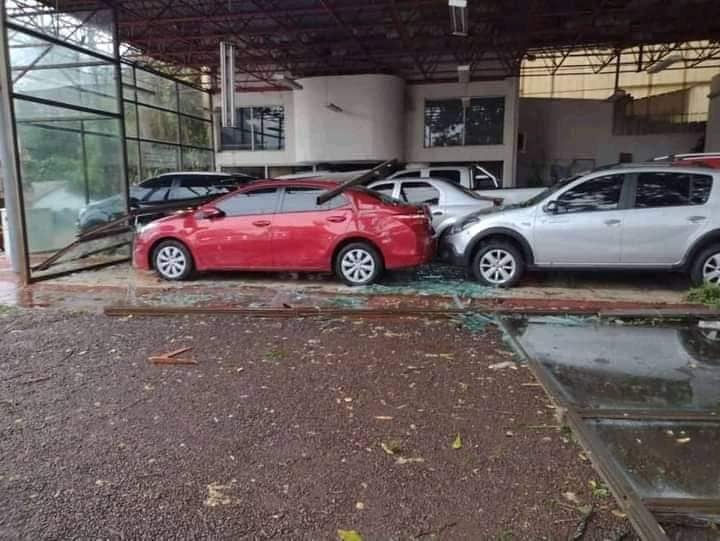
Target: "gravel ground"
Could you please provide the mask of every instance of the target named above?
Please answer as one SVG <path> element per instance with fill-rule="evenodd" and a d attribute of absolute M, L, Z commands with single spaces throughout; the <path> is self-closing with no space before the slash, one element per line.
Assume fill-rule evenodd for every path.
<path fill-rule="evenodd" d="M 592 494 L 588 483 L 598 478 L 570 436 L 557 428 L 546 397 L 526 367 L 511 368 L 512 358 L 494 327 L 473 333 L 452 322 L 409 319 L 388 321 L 280 321 L 216 318 L 110 319 L 102 316 L 45 310 L 10 310 L 0 317 L 0 539 L 336 539 L 338 529 L 359 531 L 365 540 L 410 539 L 572 539 L 586 503 L 595 506 L 583 539 L 628 539 L 629 522 L 612 514 L 615 502 L 599 490 Z M 189 346 L 197 366 L 158 366 L 147 363 L 148 356 Z"/>

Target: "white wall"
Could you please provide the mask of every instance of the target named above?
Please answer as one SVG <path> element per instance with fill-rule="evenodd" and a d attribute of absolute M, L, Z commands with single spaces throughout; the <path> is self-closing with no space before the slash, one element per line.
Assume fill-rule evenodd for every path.
<path fill-rule="evenodd" d="M 467 84 L 454 83 L 411 85 L 407 86 L 407 107 L 405 137 L 405 154 L 407 162 L 466 162 L 503 161 L 503 185 L 512 187 L 515 179 L 515 160 L 518 105 L 518 79 L 505 79 L 505 80 L 486 82 L 475 82 Z M 500 145 L 439 147 L 425 148 L 424 143 L 424 100 L 433 99 L 471 97 L 505 97 L 504 142 Z"/>
<path fill-rule="evenodd" d="M 358 75 L 352 76 L 317 77 L 297 80 L 304 88 L 294 92 L 295 117 L 294 122 L 297 135 L 295 139 L 295 155 L 298 162 L 339 161 L 371 161 L 395 158 L 403 160 L 404 82 L 400 77 L 387 75 Z M 329 103 L 339 106 L 343 111 L 334 111 L 327 108 Z"/>
<path fill-rule="evenodd" d="M 598 100 L 522 98 L 520 102 L 520 113 L 519 130 L 525 133 L 526 152 L 518 154 L 519 167 L 524 170 L 518 175 L 522 183 L 528 166 L 533 162 L 551 163 L 555 161 L 569 161 L 577 159 L 594 159 L 596 165 L 616 163 L 620 153 L 631 153 L 634 161 L 642 161 L 655 157 L 672 153 L 689 152 L 697 143 L 703 132 L 690 132 L 642 135 L 612 135 L 613 103 Z"/>
<path fill-rule="evenodd" d="M 706 130 L 706 141 L 705 150 L 709 152 L 720 152 L 720 75 L 716 75 L 711 81 L 710 100 L 707 125 Z"/>
<path fill-rule="evenodd" d="M 216 166 L 219 171 L 221 167 L 231 167 L 277 165 L 283 165 L 295 163 L 294 143 L 295 129 L 293 123 L 294 113 L 293 91 L 273 92 L 252 92 L 236 93 L 236 107 L 284 105 L 285 117 L 285 149 L 272 151 L 247 151 L 237 150 L 216 152 Z M 220 142 L 216 139 L 216 148 L 220 149 Z"/>

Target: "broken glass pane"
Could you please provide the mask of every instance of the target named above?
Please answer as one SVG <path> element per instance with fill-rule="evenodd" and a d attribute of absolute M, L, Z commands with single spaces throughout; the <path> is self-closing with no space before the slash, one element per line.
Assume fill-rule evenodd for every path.
<path fill-rule="evenodd" d="M 541 318 L 511 320 L 511 331 L 529 355 L 540 363 L 557 385 L 563 399 L 582 407 L 612 409 L 662 409 L 720 412 L 720 338 L 717 331 L 696 326 L 673 327 L 614 325 L 603 325 L 591 322 L 586 323 L 570 317 L 565 325 L 562 318 L 555 316 L 549 324 Z"/>
<path fill-rule="evenodd" d="M 720 446 L 720 423 L 607 420 L 587 421 L 597 432 L 640 496 L 644 498 L 671 498 L 710 499 L 720 498 L 720 468 L 717 457 Z"/>

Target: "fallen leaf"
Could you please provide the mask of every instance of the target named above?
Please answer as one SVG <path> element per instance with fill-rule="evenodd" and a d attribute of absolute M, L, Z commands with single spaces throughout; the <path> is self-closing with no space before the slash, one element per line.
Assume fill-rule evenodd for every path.
<path fill-rule="evenodd" d="M 400 441 L 399 443 L 397 440 L 391 440 L 387 443 L 381 441 L 381 447 L 387 454 L 392 455 L 397 454 L 401 449 Z"/>
<path fill-rule="evenodd" d="M 506 361 L 502 362 L 489 365 L 488 368 L 492 370 L 497 370 L 509 368 L 515 370 L 517 370 L 517 366 L 515 362 L 511 361 Z"/>
<path fill-rule="evenodd" d="M 461 437 L 459 433 L 458 433 L 455 438 L 452 444 L 452 448 L 456 450 L 461 449 L 463 445 Z"/>
<path fill-rule="evenodd" d="M 394 418 L 391 416 L 375 416 L 374 418 L 377 420 L 391 420 Z"/>
<path fill-rule="evenodd" d="M 682 444 L 683 444 L 687 443 L 691 441 L 691 438 L 689 437 L 682 437 L 684 438 L 680 438 L 676 439 L 676 442 Z"/>
<path fill-rule="evenodd" d="M 567 491 L 569 492 L 564 492 L 562 495 L 565 499 L 576 505 L 580 505 L 581 503 L 579 499 L 575 493 L 571 492 Z"/>
<path fill-rule="evenodd" d="M 398 457 L 396 460 L 396 464 L 402 465 L 412 463 L 421 463 L 425 462 L 424 458 L 420 457 L 407 458 L 403 457 Z"/>
<path fill-rule="evenodd" d="M 624 512 L 614 509 L 611 512 L 612 514 L 618 518 L 623 519 L 627 518 L 626 512 L 625 514 Z"/>
<path fill-rule="evenodd" d="M 337 534 L 340 541 L 364 541 L 360 533 L 354 530 L 337 530 Z"/>

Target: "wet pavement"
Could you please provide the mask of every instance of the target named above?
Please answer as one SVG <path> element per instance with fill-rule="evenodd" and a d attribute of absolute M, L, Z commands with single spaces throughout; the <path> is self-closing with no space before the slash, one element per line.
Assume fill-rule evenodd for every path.
<path fill-rule="evenodd" d="M 682 276 L 667 274 L 658 276 L 644 274 L 530 274 L 519 287 L 506 290 L 485 287 L 471 280 L 466 280 L 461 269 L 433 264 L 416 270 L 387 273 L 379 284 L 361 288 L 351 288 L 338 283 L 331 275 L 296 273 L 217 273 L 200 275 L 190 281 L 179 283 L 162 281 L 154 273 L 134 271 L 127 263 L 97 270 L 81 272 L 21 287 L 0 256 L 0 304 L 27 306 L 49 306 L 98 311 L 110 303 L 185 306 L 227 306 L 260 307 L 305 306 L 330 307 L 468 307 L 486 310 L 502 308 L 534 310 L 594 312 L 603 309 L 679 306 L 687 306 L 685 299 L 687 284 Z"/>
<path fill-rule="evenodd" d="M 505 326 L 556 403 L 578 417 L 598 444 L 590 452 L 612 472 L 619 472 L 617 492 L 622 493 L 624 481 L 643 504 L 665 519 L 668 515 L 707 524 L 720 523 L 720 359 L 720 323 L 714 321 L 680 325 L 671 323 L 629 324 L 620 321 L 610 324 L 592 318 L 524 317 L 505 319 Z M 708 534 L 711 530 L 696 532 L 699 539 Z"/>

